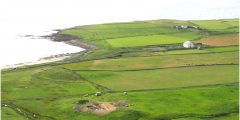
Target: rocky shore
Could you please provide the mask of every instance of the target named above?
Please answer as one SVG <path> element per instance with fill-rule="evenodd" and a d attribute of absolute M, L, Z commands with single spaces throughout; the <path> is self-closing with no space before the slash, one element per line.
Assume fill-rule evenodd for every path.
<path fill-rule="evenodd" d="M 100 47 L 87 43 L 83 42 L 82 40 L 77 37 L 69 35 L 61 34 L 61 30 L 55 30 L 59 32 L 55 33 L 54 33 L 50 35 L 45 36 L 41 36 L 41 37 L 52 40 L 52 41 L 59 42 L 63 42 L 70 45 L 80 47 L 86 50 L 82 51 L 83 52 L 87 52 L 98 49 Z"/>

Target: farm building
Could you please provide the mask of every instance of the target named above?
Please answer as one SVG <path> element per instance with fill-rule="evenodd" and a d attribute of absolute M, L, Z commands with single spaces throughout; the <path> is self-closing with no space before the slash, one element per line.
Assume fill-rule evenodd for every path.
<path fill-rule="evenodd" d="M 193 48 L 194 47 L 194 43 L 190 41 L 187 41 L 183 43 L 183 47 L 186 48 Z"/>
<path fill-rule="evenodd" d="M 103 94 L 100 92 L 96 92 L 95 96 L 101 96 Z"/>
<path fill-rule="evenodd" d="M 180 29 L 194 29 L 199 30 L 200 28 L 196 26 L 191 26 L 185 25 L 181 25 L 179 26 L 175 26 L 175 28 Z"/>

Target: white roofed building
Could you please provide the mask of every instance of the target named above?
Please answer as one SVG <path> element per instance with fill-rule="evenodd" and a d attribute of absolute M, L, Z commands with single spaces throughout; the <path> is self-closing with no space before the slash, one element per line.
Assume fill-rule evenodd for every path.
<path fill-rule="evenodd" d="M 194 47 L 194 43 L 190 41 L 187 41 L 183 43 L 183 47 L 186 48 L 193 48 Z"/>

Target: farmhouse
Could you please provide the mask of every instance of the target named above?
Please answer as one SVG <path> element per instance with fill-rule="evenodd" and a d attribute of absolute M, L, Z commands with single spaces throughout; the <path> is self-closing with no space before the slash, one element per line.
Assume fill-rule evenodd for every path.
<path fill-rule="evenodd" d="M 183 43 L 183 47 L 186 48 L 193 48 L 194 47 L 194 43 L 191 42 L 191 41 L 187 41 Z"/>
<path fill-rule="evenodd" d="M 174 26 L 178 29 L 187 29 L 189 27 L 186 25 L 183 25 L 179 26 Z"/>
<path fill-rule="evenodd" d="M 175 28 L 180 29 L 201 29 L 199 27 L 195 26 L 182 25 L 178 26 L 175 26 Z"/>

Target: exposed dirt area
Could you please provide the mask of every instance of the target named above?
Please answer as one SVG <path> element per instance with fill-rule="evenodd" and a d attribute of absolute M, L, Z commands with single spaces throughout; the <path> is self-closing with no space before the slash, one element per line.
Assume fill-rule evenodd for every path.
<path fill-rule="evenodd" d="M 103 102 L 99 102 L 101 103 L 96 103 L 92 106 L 89 106 L 92 108 L 90 108 L 92 112 L 93 113 L 99 115 L 103 115 L 107 114 L 116 110 L 116 107 L 113 105 L 109 103 Z"/>
<path fill-rule="evenodd" d="M 201 43 L 205 45 L 214 46 L 226 46 L 235 45 L 239 45 L 239 36 L 235 36 L 221 37 L 217 36 L 215 37 L 210 37 L 204 38 L 198 41 L 197 42 L 197 43 Z"/>
<path fill-rule="evenodd" d="M 119 107 L 123 107 L 128 105 L 127 104 L 125 101 L 121 101 L 114 103 L 104 102 L 92 101 L 94 102 L 87 101 L 89 102 L 80 103 L 80 104 L 78 103 L 74 109 L 77 112 L 87 112 L 97 115 L 105 115 L 110 113 L 114 111 Z"/>

